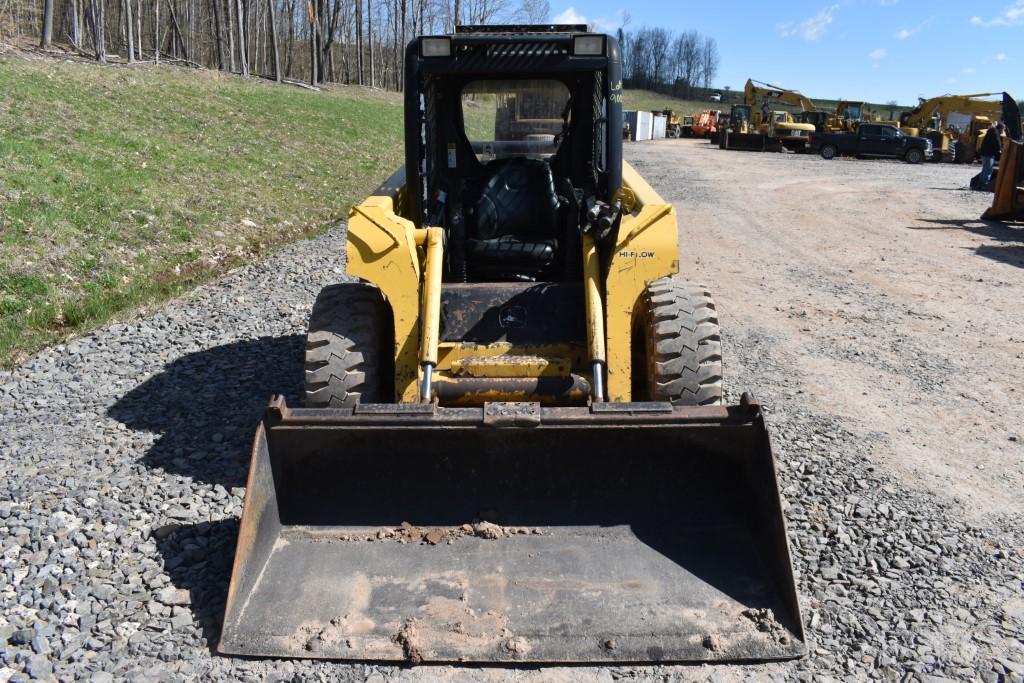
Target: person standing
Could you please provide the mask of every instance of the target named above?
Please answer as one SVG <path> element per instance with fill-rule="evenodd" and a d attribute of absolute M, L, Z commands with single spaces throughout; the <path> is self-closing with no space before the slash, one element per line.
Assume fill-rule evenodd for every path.
<path fill-rule="evenodd" d="M 988 187 L 992 177 L 996 162 L 1000 156 L 1001 150 L 1001 134 L 1003 125 L 1002 122 L 994 122 L 989 128 L 983 138 L 979 151 L 982 161 L 982 169 L 980 175 L 980 180 L 979 187 L 983 189 Z"/>

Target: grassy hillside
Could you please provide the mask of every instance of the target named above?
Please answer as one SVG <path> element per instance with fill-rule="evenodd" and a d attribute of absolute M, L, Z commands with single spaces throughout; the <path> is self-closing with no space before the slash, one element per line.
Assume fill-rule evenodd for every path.
<path fill-rule="evenodd" d="M 624 109 L 629 110 L 637 109 L 655 111 L 673 109 L 677 114 L 686 115 L 697 113 L 705 109 L 715 108 L 728 111 L 731 105 L 742 101 L 743 94 L 741 90 L 720 91 L 723 96 L 723 103 L 713 103 L 705 101 L 680 99 L 644 90 L 624 90 Z M 900 111 L 909 110 L 910 106 L 877 104 L 868 103 L 868 113 L 876 113 L 887 119 L 892 112 L 897 117 Z M 838 101 L 812 98 L 819 109 L 834 111 Z M 780 109 L 794 109 L 781 104 Z"/>
<path fill-rule="evenodd" d="M 342 88 L 320 92 L 168 67 L 104 68 L 86 64 L 27 61 L 0 56 L 0 265 L 0 365 L 7 365 L 43 345 L 105 321 L 117 313 L 171 296 L 275 245 L 315 231 L 345 216 L 350 206 L 401 164 L 401 97 L 362 89 Z"/>
<path fill-rule="evenodd" d="M 645 90 L 625 90 L 623 108 L 627 110 L 660 111 L 666 109 L 670 109 L 681 115 L 688 115 L 700 112 L 705 109 L 722 108 L 720 104 L 695 100 L 685 100 Z"/>

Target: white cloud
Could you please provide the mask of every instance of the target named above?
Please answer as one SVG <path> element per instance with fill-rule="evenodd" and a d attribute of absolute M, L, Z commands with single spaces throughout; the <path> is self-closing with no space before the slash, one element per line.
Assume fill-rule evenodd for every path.
<path fill-rule="evenodd" d="M 953 84 L 957 83 L 957 79 L 954 77 L 950 77 L 944 80 L 948 84 Z"/>
<path fill-rule="evenodd" d="M 578 13 L 575 8 L 576 7 L 571 6 L 566 9 L 552 18 L 552 23 L 557 24 L 584 24 L 588 23 L 586 17 Z"/>
<path fill-rule="evenodd" d="M 902 29 L 893 35 L 900 40 L 903 40 L 913 35 L 916 31 L 912 29 Z"/>
<path fill-rule="evenodd" d="M 969 74 L 974 74 L 975 70 L 973 67 L 966 67 L 961 70 L 961 73 L 971 75 Z"/>
<path fill-rule="evenodd" d="M 882 6 L 889 6 L 897 4 L 899 0 L 880 0 L 879 3 Z"/>
<path fill-rule="evenodd" d="M 603 16 L 595 17 L 588 17 L 578 12 L 574 6 L 571 6 L 553 17 L 550 23 L 561 24 L 584 24 L 592 27 L 599 32 L 613 33 L 622 26 L 625 14 L 625 10 L 621 8 L 616 11 L 614 17 L 607 17 Z"/>
<path fill-rule="evenodd" d="M 887 56 L 887 50 L 884 48 L 878 48 L 869 53 L 869 58 L 873 60 L 881 60 Z"/>
<path fill-rule="evenodd" d="M 904 40 L 919 32 L 929 24 L 935 17 L 930 17 L 915 26 L 908 28 L 903 28 L 894 34 L 897 39 Z"/>
<path fill-rule="evenodd" d="M 984 27 L 1001 26 L 1010 26 L 1024 23 L 1024 0 L 1016 0 L 1013 5 L 1007 6 L 1002 14 L 989 20 L 985 20 L 978 16 L 972 16 L 969 21 L 972 25 Z"/>
<path fill-rule="evenodd" d="M 994 55 L 993 59 L 996 61 L 1005 61 L 1009 58 L 1008 57 L 1005 52 L 1000 52 L 995 55 Z"/>
<path fill-rule="evenodd" d="M 776 25 L 776 29 L 783 38 L 797 36 L 807 41 L 816 41 L 822 38 L 833 21 L 833 16 L 840 8 L 840 4 L 835 4 L 822 10 L 797 24 L 793 22 L 788 22 Z"/>

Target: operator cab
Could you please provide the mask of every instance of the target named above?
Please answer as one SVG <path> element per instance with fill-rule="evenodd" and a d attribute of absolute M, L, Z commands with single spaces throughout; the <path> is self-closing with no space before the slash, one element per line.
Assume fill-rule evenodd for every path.
<path fill-rule="evenodd" d="M 457 27 L 455 35 L 419 37 L 407 49 L 406 122 L 407 216 L 419 227 L 444 227 L 449 255 L 443 278 L 449 282 L 578 282 L 582 263 L 581 232 L 592 230 L 604 241 L 617 224 L 618 214 L 612 198 L 621 185 L 621 71 L 618 46 L 612 37 L 589 33 L 584 26 L 558 25 L 551 26 Z"/>

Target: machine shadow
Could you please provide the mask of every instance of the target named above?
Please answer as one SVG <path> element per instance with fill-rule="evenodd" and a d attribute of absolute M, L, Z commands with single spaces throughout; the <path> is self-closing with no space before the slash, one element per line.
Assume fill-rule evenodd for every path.
<path fill-rule="evenodd" d="M 911 230 L 952 230 L 959 229 L 1000 241 L 1024 241 L 1024 230 L 1019 227 L 1015 227 L 1005 222 L 979 219 L 927 219 L 921 218 L 920 222 L 930 224 L 926 226 L 906 226 Z"/>
<path fill-rule="evenodd" d="M 159 551 L 163 559 L 164 568 L 174 587 L 189 591 L 190 604 L 194 620 L 201 628 L 203 640 L 212 652 L 219 642 L 239 527 L 238 520 L 230 518 L 214 522 L 204 522 L 179 528 L 157 540 Z"/>
<path fill-rule="evenodd" d="M 1024 243 L 1024 226 L 1014 225 L 999 221 L 976 219 L 920 219 L 924 222 L 931 224 L 927 226 L 906 226 L 912 230 L 964 230 L 999 242 Z M 1016 267 L 1024 268 L 1024 247 L 1016 244 L 1005 244 L 1003 245 L 983 245 L 975 248 L 975 253 L 980 256 Z"/>
<path fill-rule="evenodd" d="M 1010 245 L 988 245 L 979 247 L 975 250 L 978 255 L 1003 263 L 1021 268 L 1024 268 L 1024 246 Z"/>
<path fill-rule="evenodd" d="M 170 363 L 159 373 L 122 396 L 108 411 L 108 415 L 132 429 L 153 432 L 161 436 L 141 459 L 146 465 L 210 484 L 219 484 L 227 488 L 244 486 L 253 436 L 260 416 L 271 394 L 282 394 L 297 402 L 302 388 L 304 338 L 299 335 L 244 340 L 188 354 Z"/>

